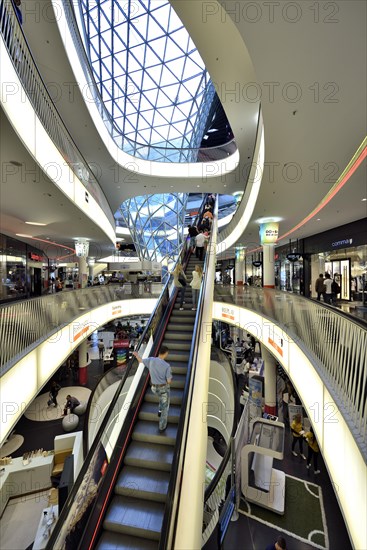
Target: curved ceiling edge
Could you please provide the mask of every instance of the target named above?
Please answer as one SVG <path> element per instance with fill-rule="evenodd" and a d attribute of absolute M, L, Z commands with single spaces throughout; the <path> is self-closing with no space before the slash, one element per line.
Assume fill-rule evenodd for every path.
<path fill-rule="evenodd" d="M 86 106 L 98 132 L 109 153 L 117 164 L 129 171 L 149 176 L 176 178 L 204 178 L 219 177 L 228 174 L 236 169 L 239 163 L 240 155 L 238 149 L 232 154 L 220 160 L 213 160 L 209 162 L 195 163 L 166 163 L 143 160 L 128 154 L 120 149 L 114 141 L 105 125 L 95 104 L 94 101 L 86 101 L 85 94 L 81 93 Z M 91 83 L 87 81 L 77 53 L 64 10 L 56 0 L 52 0 L 52 4 L 57 15 L 56 20 L 64 47 L 80 91 L 88 89 Z"/>
<path fill-rule="evenodd" d="M 250 171 L 244 194 L 239 207 L 233 217 L 231 221 L 223 231 L 219 234 L 217 248 L 217 254 L 219 258 L 228 251 L 230 247 L 234 245 L 241 237 L 247 226 L 253 213 L 260 189 L 264 167 L 265 155 L 265 143 L 264 128 L 261 110 L 259 116 L 259 123 L 255 148 Z"/>

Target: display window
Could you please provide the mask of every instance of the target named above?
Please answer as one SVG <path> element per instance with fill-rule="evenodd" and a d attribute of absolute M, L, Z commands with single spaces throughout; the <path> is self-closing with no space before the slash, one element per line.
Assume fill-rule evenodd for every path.
<path fill-rule="evenodd" d="M 365 295 L 367 292 L 367 245 L 360 245 L 362 246 L 345 248 L 332 251 L 315 254 L 311 255 L 311 279 L 314 283 L 320 274 L 329 273 L 331 277 L 337 284 L 340 290 L 336 295 L 336 299 L 347 301 L 365 301 Z M 311 287 L 312 297 L 316 297 L 314 286 L 311 282 Z"/>

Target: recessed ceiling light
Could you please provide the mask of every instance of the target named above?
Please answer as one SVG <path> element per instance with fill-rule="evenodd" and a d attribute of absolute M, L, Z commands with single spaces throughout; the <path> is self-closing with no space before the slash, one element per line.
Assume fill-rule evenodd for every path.
<path fill-rule="evenodd" d="M 362 202 L 367 201 L 367 198 L 364 198 L 361 200 Z"/>
<path fill-rule="evenodd" d="M 16 233 L 16 236 L 18 236 L 26 238 L 33 238 L 33 236 L 26 234 L 20 234 Z"/>
<path fill-rule="evenodd" d="M 197 188 L 200 188 L 200 185 L 197 185 Z"/>
<path fill-rule="evenodd" d="M 316 221 L 320 221 L 322 219 L 318 218 L 317 219 Z"/>
<path fill-rule="evenodd" d="M 26 224 L 38 226 L 45 226 L 48 224 L 36 222 L 25 221 Z"/>

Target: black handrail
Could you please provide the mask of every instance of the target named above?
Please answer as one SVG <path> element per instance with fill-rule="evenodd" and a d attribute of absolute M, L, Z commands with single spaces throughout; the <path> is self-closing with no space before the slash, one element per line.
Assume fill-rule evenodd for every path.
<path fill-rule="evenodd" d="M 88 546 L 93 542 L 101 525 L 102 517 L 112 491 L 112 487 L 120 468 L 136 417 L 149 380 L 149 370 L 145 369 L 134 395 L 123 426 L 119 435 L 111 457 L 110 464 L 99 488 L 97 500 L 93 504 L 81 541 L 81 548 L 85 550 L 85 535 L 89 541 Z M 66 519 L 71 506 L 76 496 L 81 483 L 86 473 L 91 459 L 95 453 L 111 416 L 116 406 L 120 393 L 131 370 L 134 360 L 130 360 L 127 368 L 96 436 L 75 483 L 70 493 L 45 550 L 54 550 L 59 532 Z M 156 329 L 156 340 L 152 349 L 152 355 L 158 352 L 176 296 L 174 292 L 165 305 L 165 311 Z M 165 286 L 142 335 L 140 345 L 147 335 L 156 314 L 163 301 L 164 296 L 168 294 L 168 289 L 172 276 L 167 281 Z M 189 256 L 184 247 L 178 260 L 182 262 L 184 255 Z M 201 299 L 200 292 L 199 303 Z"/>
<path fill-rule="evenodd" d="M 121 391 L 131 370 L 134 359 L 129 361 L 128 366 L 111 402 L 104 419 L 97 433 L 93 443 L 89 451 L 76 481 L 69 495 L 55 527 L 47 544 L 46 550 L 52 550 L 56 547 L 55 545 L 58 534 L 66 519 L 71 506 L 76 496 L 81 483 L 87 471 L 91 459 L 96 451 L 110 418 L 115 408 Z M 141 338 L 138 349 L 147 335 L 154 317 L 168 292 L 169 278 L 166 284 L 146 326 Z M 119 437 L 112 456 L 110 464 L 112 464 L 113 458 L 116 451 L 119 447 L 119 441 L 123 438 Z M 139 384 L 133 400 L 134 404 L 138 393 L 138 389 L 143 387 Z M 131 417 L 132 404 L 127 414 L 127 419 Z M 147 375 L 142 382 L 148 382 Z M 130 427 L 130 423 L 126 422 L 124 424 Z"/>
<path fill-rule="evenodd" d="M 113 453 L 111 457 L 110 466 L 103 480 L 98 494 L 98 498 L 93 507 L 88 519 L 79 547 L 80 550 L 85 550 L 86 546 L 92 548 L 99 533 L 102 523 L 103 516 L 109 501 L 112 496 L 113 488 L 122 463 L 139 410 L 141 402 L 143 398 L 149 382 L 149 370 L 145 368 L 141 379 L 134 395 L 132 403 L 125 421 L 120 433 Z M 163 339 L 166 327 L 168 323 L 170 314 L 176 298 L 175 294 L 173 294 L 167 305 L 163 316 L 157 328 L 156 334 L 157 338 L 152 347 L 151 356 L 158 354 L 161 343 Z M 178 261 L 182 261 L 182 257 L 185 253 L 184 248 Z M 166 283 L 166 288 L 170 279 Z"/>
<path fill-rule="evenodd" d="M 109 370 L 100 377 L 96 386 L 92 392 L 89 398 L 87 407 L 85 415 L 85 420 L 83 432 L 83 446 L 84 458 L 88 453 L 89 420 L 90 410 L 92 405 L 93 397 L 101 380 L 109 375 Z M 151 325 L 156 314 L 158 309 L 163 301 L 164 295 L 168 293 L 168 290 L 169 278 L 164 286 L 151 315 L 141 335 L 137 344 L 136 350 L 139 350 L 143 342 L 144 342 L 151 327 Z M 130 359 L 128 362 L 127 367 L 120 383 L 116 391 L 116 392 L 120 393 L 124 383 L 130 374 L 134 360 Z M 105 415 L 107 417 L 108 410 Z"/>

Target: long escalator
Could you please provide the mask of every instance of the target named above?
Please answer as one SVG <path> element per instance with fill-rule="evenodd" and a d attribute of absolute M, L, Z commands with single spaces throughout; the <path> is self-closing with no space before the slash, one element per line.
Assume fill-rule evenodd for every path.
<path fill-rule="evenodd" d="M 118 478 L 114 488 L 114 493 L 104 518 L 102 534 L 97 545 L 98 550 L 113 550 L 157 549 L 159 544 L 173 459 L 178 425 L 181 411 L 181 404 L 185 385 L 192 340 L 196 311 L 192 311 L 192 296 L 190 284 L 186 286 L 184 309 L 180 310 L 178 298 L 175 300 L 162 341 L 169 349 L 168 361 L 171 365 L 173 377 L 172 381 L 167 429 L 162 435 L 158 429 L 158 400 L 149 387 L 146 391 L 138 413 L 138 419 L 132 431 L 131 441 L 126 451 Z M 186 267 L 189 282 L 194 267 L 204 263 L 191 256 Z"/>

